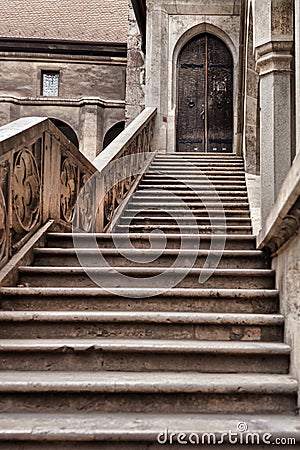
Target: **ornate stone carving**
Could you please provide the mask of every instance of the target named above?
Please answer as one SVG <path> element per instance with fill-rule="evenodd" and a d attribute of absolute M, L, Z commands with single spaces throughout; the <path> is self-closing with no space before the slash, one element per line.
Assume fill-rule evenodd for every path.
<path fill-rule="evenodd" d="M 7 208 L 5 199 L 4 194 L 0 186 L 0 262 L 6 258 L 7 254 L 8 235 L 7 232 Z"/>
<path fill-rule="evenodd" d="M 108 170 L 106 174 L 105 172 L 104 179 L 104 188 L 106 192 L 105 196 L 104 197 L 104 212 L 105 224 L 109 223 L 112 219 L 114 213 L 115 205 L 115 196 L 114 189 L 110 187 L 113 186 L 113 174 L 112 172 Z"/>
<path fill-rule="evenodd" d="M 78 177 L 77 170 L 70 158 L 65 158 L 62 163 L 61 170 L 61 199 L 60 203 L 61 207 L 61 218 L 69 223 L 73 220 L 74 208 L 76 203 L 78 190 Z"/>
<path fill-rule="evenodd" d="M 81 185 L 83 186 L 79 197 L 79 204 L 78 206 L 80 214 L 79 215 L 80 219 L 79 228 L 84 231 L 87 232 L 91 231 L 94 220 L 95 211 L 94 210 L 94 202 L 95 194 L 94 183 L 88 182 L 89 178 L 90 178 L 88 174 L 83 174 L 82 181 Z"/>
<path fill-rule="evenodd" d="M 41 197 L 40 190 L 41 186 L 39 172 L 36 160 L 33 154 L 26 147 L 16 154 L 13 169 L 13 208 L 14 212 L 13 219 L 13 228 L 17 233 L 28 232 L 33 229 L 40 219 L 41 207 Z"/>

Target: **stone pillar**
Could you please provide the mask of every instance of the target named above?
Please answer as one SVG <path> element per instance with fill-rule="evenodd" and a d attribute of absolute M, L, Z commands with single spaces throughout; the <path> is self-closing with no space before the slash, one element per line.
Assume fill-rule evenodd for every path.
<path fill-rule="evenodd" d="M 292 112 L 292 62 L 293 58 L 291 53 L 293 44 L 291 41 L 277 41 L 262 45 L 256 49 L 256 55 L 257 67 L 260 77 L 260 106 L 261 110 L 260 123 L 261 174 L 261 180 L 262 184 L 261 188 L 262 200 L 261 208 L 262 212 L 262 223 L 264 223 L 276 199 L 281 186 L 291 166 L 293 153 L 292 144 L 292 125 L 293 121 Z"/>
<path fill-rule="evenodd" d="M 138 116 L 145 106 L 144 80 L 145 70 L 144 55 L 142 51 L 142 39 L 131 2 L 131 0 L 129 0 L 129 14 L 128 37 L 127 64 L 126 75 L 126 95 L 125 118 L 126 125 L 127 125 Z"/>
<path fill-rule="evenodd" d="M 98 110 L 98 106 L 94 104 L 87 104 L 82 107 L 80 111 L 80 123 L 81 133 L 80 146 L 79 150 L 89 159 L 92 161 L 97 155 L 99 151 L 99 125 Z"/>
<path fill-rule="evenodd" d="M 296 86 L 296 114 L 295 112 L 296 120 L 296 152 L 300 152 L 300 0 L 295 0 L 295 64 Z"/>
<path fill-rule="evenodd" d="M 146 107 L 157 107 L 157 117 L 153 142 L 154 148 L 161 151 L 165 151 L 167 147 L 167 127 L 168 105 L 168 97 L 166 94 L 168 87 L 168 73 L 166 69 L 166 61 L 168 61 L 168 14 L 163 10 L 163 6 L 155 0 L 147 0 L 147 42 L 146 65 Z"/>
<path fill-rule="evenodd" d="M 294 137 L 293 133 L 294 121 L 293 113 L 294 109 L 292 92 L 293 86 L 293 18 L 294 0 L 253 0 L 254 10 L 254 41 L 256 68 L 260 78 L 260 140 L 261 162 L 261 188 L 262 224 L 263 226 L 276 199 L 282 184 L 291 166 L 294 152 Z"/>

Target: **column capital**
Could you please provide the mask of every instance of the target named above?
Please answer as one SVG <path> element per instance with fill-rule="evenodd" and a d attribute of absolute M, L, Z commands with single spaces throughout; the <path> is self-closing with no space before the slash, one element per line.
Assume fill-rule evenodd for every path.
<path fill-rule="evenodd" d="M 260 76 L 263 76 L 271 73 L 278 72 L 292 72 L 293 54 L 293 40 L 276 40 L 268 42 L 256 47 L 255 51 L 256 69 Z"/>

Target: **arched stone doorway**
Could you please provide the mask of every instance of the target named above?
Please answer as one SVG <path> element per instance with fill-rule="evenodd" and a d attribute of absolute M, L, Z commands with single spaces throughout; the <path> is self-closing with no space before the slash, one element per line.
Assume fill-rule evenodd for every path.
<path fill-rule="evenodd" d="M 177 151 L 188 152 L 233 152 L 233 58 L 226 44 L 220 39 L 209 33 L 203 33 L 194 37 L 184 46 L 179 54 L 177 65 L 177 112 L 176 123 Z"/>

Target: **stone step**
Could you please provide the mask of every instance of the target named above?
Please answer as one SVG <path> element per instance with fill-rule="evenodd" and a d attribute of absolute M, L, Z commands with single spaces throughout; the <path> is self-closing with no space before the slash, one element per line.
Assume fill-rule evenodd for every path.
<path fill-rule="evenodd" d="M 139 198 L 134 198 L 127 204 L 127 209 L 137 209 L 141 210 L 144 208 L 158 208 L 160 209 L 172 207 L 173 209 L 177 208 L 182 210 L 184 205 L 185 209 L 189 208 L 193 210 L 194 209 L 203 209 L 204 206 L 208 209 L 217 209 L 219 210 L 221 206 L 225 210 L 223 211 L 238 209 L 244 209 L 249 210 L 249 205 L 248 201 L 236 201 L 234 197 L 225 202 L 221 199 L 217 201 L 215 197 L 214 198 L 215 201 L 209 201 L 206 198 L 204 202 L 198 197 L 193 201 L 179 201 L 179 199 L 175 199 L 169 200 L 157 198 L 148 198 L 143 199 Z"/>
<path fill-rule="evenodd" d="M 147 172 L 147 176 L 152 175 L 156 175 L 160 174 L 166 176 L 178 177 L 185 176 L 191 176 L 197 179 L 201 179 L 201 175 L 204 178 L 218 176 L 216 177 L 222 176 L 226 177 L 230 179 L 236 177 L 245 177 L 245 173 L 244 170 L 238 169 L 235 170 L 223 169 L 210 168 L 206 167 L 202 169 L 195 167 L 190 167 L 184 168 L 173 168 L 166 169 L 162 168 L 162 169 L 157 168 L 153 169 L 150 168 Z"/>
<path fill-rule="evenodd" d="M 132 201 L 136 200 L 141 201 L 145 200 L 146 201 L 153 198 L 159 202 L 166 202 L 169 204 L 178 203 L 179 198 L 183 203 L 202 202 L 219 202 L 220 204 L 224 203 L 233 202 L 247 202 L 248 198 L 247 193 L 237 193 L 233 192 L 229 194 L 224 194 L 210 193 L 198 193 L 194 192 L 188 193 L 184 196 L 172 195 L 168 192 L 163 192 L 161 191 L 155 195 L 146 191 L 142 191 L 140 192 L 136 192 L 132 197 Z"/>
<path fill-rule="evenodd" d="M 146 214 L 149 217 L 160 217 L 169 214 L 169 216 L 180 217 L 186 217 L 187 213 L 184 208 L 180 209 L 173 209 L 172 207 L 168 208 L 167 205 L 165 207 L 152 209 L 146 209 L 145 211 L 141 211 L 138 209 L 125 209 L 122 215 L 122 219 L 129 216 L 140 217 Z M 243 210 L 215 209 L 211 210 L 204 208 L 201 209 L 193 209 L 192 216 L 195 217 L 222 217 L 225 215 L 226 219 L 229 220 L 237 218 L 244 219 L 250 219 L 250 210 Z"/>
<path fill-rule="evenodd" d="M 99 255 L 99 251 L 108 264 L 112 266 L 127 267 L 138 267 L 147 265 L 153 267 L 168 267 L 174 264 L 178 267 L 203 267 L 208 257 L 221 258 L 217 268 L 246 268 L 267 269 L 271 266 L 269 259 L 262 251 L 224 250 L 189 250 L 169 249 L 165 250 L 145 249 L 93 249 L 47 248 L 36 248 L 34 251 L 34 265 L 39 266 L 70 266 L 75 267 L 80 266 L 80 261 L 87 263 L 88 266 L 98 267 L 105 265 Z M 77 255 L 81 258 L 79 262 Z"/>
<path fill-rule="evenodd" d="M 219 170 L 229 170 L 240 171 L 244 170 L 244 164 L 240 162 L 235 162 L 229 163 L 223 162 L 215 163 L 217 162 L 194 161 L 182 162 L 178 161 L 178 162 L 174 161 L 168 162 L 158 161 L 154 161 L 149 168 L 149 170 L 160 170 L 165 171 L 176 169 L 184 169 L 187 171 L 197 168 L 201 171 L 203 170 L 207 171 L 212 170 L 216 171 Z"/>
<path fill-rule="evenodd" d="M 87 287 L 118 288 L 131 288 L 133 283 L 137 284 L 139 288 L 150 288 L 155 287 L 160 289 L 177 287 L 190 288 L 198 288 L 202 287 L 214 289 L 220 288 L 233 289 L 239 288 L 243 289 L 246 285 L 248 289 L 274 289 L 274 271 L 262 269 L 212 269 L 184 268 L 136 267 L 107 267 L 103 268 L 85 267 L 84 269 L 80 267 L 29 267 L 21 266 L 19 269 L 19 284 L 24 286 L 33 287 Z M 211 277 L 200 285 L 199 278 L 200 276 L 205 277 Z"/>
<path fill-rule="evenodd" d="M 179 182 L 187 182 L 189 181 L 197 183 L 206 182 L 204 183 L 210 182 L 212 183 L 226 181 L 231 183 L 234 182 L 245 182 L 245 172 L 237 174 L 232 172 L 230 177 L 228 177 L 228 173 L 211 173 L 206 174 L 202 173 L 190 173 L 189 171 L 181 173 L 176 174 L 168 172 L 168 173 L 157 171 L 153 171 L 153 173 L 147 171 L 143 177 L 143 181 L 148 180 L 150 181 L 159 180 L 160 182 L 177 180 Z"/>
<path fill-rule="evenodd" d="M 170 215 L 161 215 L 157 217 L 151 215 L 146 211 L 140 213 L 144 215 L 130 215 L 130 209 L 124 218 L 123 215 L 120 221 L 120 224 L 143 225 L 151 225 L 155 224 L 159 225 L 163 224 L 165 226 L 166 224 L 183 226 L 184 225 L 188 226 L 191 225 L 211 225 L 213 226 L 218 225 L 230 227 L 243 226 L 251 227 L 251 218 L 239 218 L 226 217 L 224 213 L 217 216 L 206 216 L 208 217 L 199 216 L 197 217 L 191 214 L 189 215 L 181 216 L 181 217 L 176 214 Z"/>
<path fill-rule="evenodd" d="M 0 289 L 1 299 L 1 306 L 3 310 L 54 311 L 126 311 L 183 312 L 261 314 L 277 314 L 279 309 L 279 296 L 277 290 L 223 289 L 205 289 L 201 287 L 196 289 L 174 289 L 167 291 L 151 288 L 146 290 L 142 288 L 132 287 L 128 289 L 116 289 L 108 291 L 100 288 L 43 288 L 9 287 Z"/>
<path fill-rule="evenodd" d="M 150 180 L 143 178 L 139 184 L 139 188 L 146 186 L 157 188 L 159 184 L 159 186 L 168 188 L 171 187 L 183 189 L 187 189 L 190 186 L 194 187 L 205 188 L 211 188 L 212 185 L 219 188 L 229 189 L 232 187 L 237 187 L 246 188 L 246 182 L 245 178 L 242 180 L 236 180 L 238 181 L 232 180 L 224 179 L 217 181 L 212 182 L 208 180 L 203 179 L 197 180 L 198 179 L 188 181 L 189 186 L 186 185 L 184 181 L 174 180 L 167 178 L 164 180 L 154 178 Z M 143 176 L 146 177 L 147 175 Z"/>
<path fill-rule="evenodd" d="M 230 415 L 220 414 L 156 414 L 104 413 L 87 414 L 74 412 L 69 414 L 61 413 L 46 414 L 22 413 L 0 414 L 0 450 L 47 450 L 55 448 L 62 450 L 159 450 L 163 444 L 166 448 L 179 450 L 184 444 L 186 448 L 195 448 L 195 444 L 206 450 L 211 449 L 213 444 L 218 445 L 223 442 L 221 450 L 232 450 L 236 435 L 229 436 L 230 431 L 238 434 L 239 442 L 245 442 L 253 436 L 253 442 L 265 450 L 270 447 L 262 442 L 270 442 L 270 446 L 278 438 L 282 442 L 293 442 L 289 439 L 296 440 L 293 448 L 298 449 L 300 442 L 299 417 L 292 414 L 252 415 L 244 414 L 242 419 L 236 412 Z M 240 449 L 248 449 L 255 444 L 241 445 Z M 244 427 L 247 432 L 240 432 Z"/>
<path fill-rule="evenodd" d="M 172 157 L 181 159 L 183 160 L 188 157 L 204 158 L 221 159 L 242 159 L 242 157 L 235 154 L 231 152 L 165 152 L 161 151 L 156 154 L 155 158 L 172 158 Z"/>
<path fill-rule="evenodd" d="M 76 338 L 70 339 L 65 338 L 61 339 L 6 339 L 0 340 L 0 371 L 10 371 L 14 370 L 24 372 L 29 370 L 50 371 L 85 371 L 87 367 L 93 372 L 119 371 L 119 379 L 123 376 L 120 371 L 141 372 L 162 371 L 160 372 L 171 371 L 183 372 L 196 371 L 200 373 L 254 373 L 287 374 L 289 370 L 290 347 L 285 344 L 274 342 L 220 341 L 149 339 L 122 339 L 94 338 L 84 339 Z M 178 373 L 182 379 L 186 377 Z M 0 390 L 3 385 L 1 379 Z"/>
<path fill-rule="evenodd" d="M 33 339 L 84 338 L 159 339 L 221 341 L 264 341 L 279 342 L 283 340 L 283 329 L 284 319 L 282 315 L 252 314 L 189 313 L 177 312 L 151 312 L 105 311 L 91 312 L 55 311 L 5 311 L 0 313 L 0 339 Z"/>
<path fill-rule="evenodd" d="M 98 412 L 117 413 L 141 413 L 162 414 L 171 412 L 183 414 L 200 413 L 212 414 L 217 413 L 229 414 L 239 411 L 243 414 L 270 414 L 291 413 L 296 410 L 296 399 L 297 383 L 290 376 L 258 374 L 254 375 L 244 374 L 226 376 L 218 374 L 202 374 L 190 372 L 183 375 L 175 372 L 168 372 L 164 374 L 159 372 L 145 373 L 137 373 L 123 372 L 121 376 L 119 372 L 100 373 L 92 372 L 37 372 L 32 371 L 20 373 L 0 373 L 1 382 L 0 387 L 0 399 L 2 412 L 11 413 L 34 412 L 45 413 L 71 413 L 78 412 L 93 413 Z"/>
<path fill-rule="evenodd" d="M 185 233 L 192 232 L 199 233 L 199 235 L 204 234 L 210 233 L 215 234 L 222 234 L 225 232 L 229 234 L 239 234 L 252 235 L 252 226 L 241 225 L 231 226 L 226 224 L 226 221 L 218 223 L 210 223 L 202 225 L 190 225 L 183 222 L 173 225 L 168 223 L 168 221 L 159 223 L 151 222 L 143 224 L 135 224 L 134 222 L 131 224 L 123 224 L 123 219 L 121 224 L 117 225 L 115 231 L 122 233 L 150 233 L 154 231 L 160 231 L 164 233 Z"/>
<path fill-rule="evenodd" d="M 237 165 L 244 167 L 244 163 L 243 159 L 236 159 L 238 158 L 228 160 L 226 159 L 202 158 L 167 158 L 155 157 L 151 164 L 151 165 L 164 164 L 168 165 L 177 164 L 182 165 L 187 165 L 192 162 L 193 163 L 209 165 L 209 166 L 213 165 L 219 166 L 228 165 L 229 167 Z"/>
<path fill-rule="evenodd" d="M 158 185 L 146 183 L 141 183 L 138 188 L 138 192 L 147 190 L 147 192 L 161 192 L 161 190 L 167 190 L 173 194 L 185 194 L 191 192 L 208 192 L 212 190 L 212 186 L 216 192 L 221 192 L 226 191 L 230 192 L 235 191 L 247 192 L 247 188 L 246 184 L 240 184 L 242 183 L 224 185 L 220 183 L 218 184 L 214 183 L 214 185 L 208 183 L 206 184 L 197 184 L 193 185 L 193 189 L 187 186 L 178 186 L 177 182 L 172 184 L 174 185 L 160 184 Z"/>
<path fill-rule="evenodd" d="M 200 239 L 198 234 L 194 235 L 190 233 L 185 235 L 177 234 L 166 234 L 162 235 L 158 233 L 127 234 L 115 233 L 110 234 L 106 233 L 93 234 L 89 233 L 49 233 L 47 236 L 47 245 L 51 247 L 66 248 L 74 248 L 73 239 L 76 239 L 76 248 L 95 248 L 95 243 L 101 248 L 126 248 L 130 247 L 129 242 L 136 248 L 148 248 L 185 249 L 204 249 L 219 248 L 220 244 L 222 249 L 225 241 L 225 250 L 256 250 L 256 237 L 252 235 L 222 235 L 220 236 L 208 234 L 202 234 Z"/>

